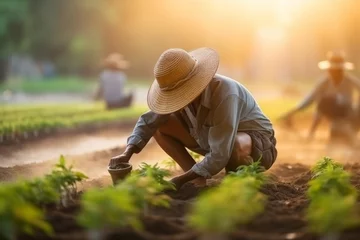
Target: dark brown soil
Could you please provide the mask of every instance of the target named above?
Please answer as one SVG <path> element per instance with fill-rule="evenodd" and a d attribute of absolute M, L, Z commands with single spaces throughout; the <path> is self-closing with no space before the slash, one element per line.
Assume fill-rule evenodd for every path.
<path fill-rule="evenodd" d="M 262 192 L 268 196 L 267 206 L 264 212 L 249 224 L 245 226 L 240 226 L 236 231 L 229 235 L 229 239 L 268 240 L 294 239 L 301 240 L 315 240 L 321 238 L 312 234 L 307 231 L 307 225 L 304 215 L 308 202 L 306 194 L 307 184 L 310 179 L 310 172 L 308 167 L 300 164 L 282 164 L 275 167 L 269 175 L 269 182 L 263 187 Z M 223 175 L 219 175 L 209 182 L 208 187 L 196 187 L 190 184 L 186 184 L 180 191 L 169 194 L 172 197 L 171 208 L 167 209 L 163 208 L 156 208 L 150 209 L 150 214 L 142 219 L 145 231 L 139 232 L 129 229 L 117 229 L 107 232 L 105 239 L 180 239 L 188 240 L 193 239 L 199 239 L 199 234 L 189 228 L 186 224 L 185 216 L 195 197 L 205 189 L 210 187 L 219 183 Z M 70 208 L 59 211 L 53 210 L 47 213 L 48 220 L 52 223 L 56 233 L 55 237 L 50 238 L 41 235 L 31 238 L 22 236 L 18 239 L 87 239 L 86 231 L 76 224 L 75 217 L 79 209 L 79 205 L 75 205 Z M 358 189 L 360 186 L 360 164 L 346 165 L 346 168 L 353 173 L 352 182 Z M 356 240 L 360 239 L 360 227 L 342 233 L 340 240 Z M 226 204 L 237 204 L 235 203 L 223 203 Z"/>

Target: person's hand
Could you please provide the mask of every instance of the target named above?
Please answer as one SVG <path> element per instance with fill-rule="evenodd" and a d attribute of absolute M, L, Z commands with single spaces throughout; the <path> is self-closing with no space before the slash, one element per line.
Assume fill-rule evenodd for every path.
<path fill-rule="evenodd" d="M 176 190 L 178 190 L 187 182 L 183 180 L 181 176 L 178 176 L 173 178 L 169 181 L 174 184 Z"/>
<path fill-rule="evenodd" d="M 115 168 L 119 163 L 125 163 L 129 162 L 129 161 L 131 157 L 131 156 L 128 155 L 124 153 L 119 155 L 118 155 L 111 158 L 109 163 L 109 167 L 111 168 Z"/>
<path fill-rule="evenodd" d="M 109 166 L 111 168 L 115 168 L 117 164 L 122 163 L 126 163 L 130 161 L 132 154 L 138 152 L 136 149 L 136 147 L 132 145 L 129 145 L 124 152 L 124 153 L 121 154 L 113 157 L 110 159 Z"/>

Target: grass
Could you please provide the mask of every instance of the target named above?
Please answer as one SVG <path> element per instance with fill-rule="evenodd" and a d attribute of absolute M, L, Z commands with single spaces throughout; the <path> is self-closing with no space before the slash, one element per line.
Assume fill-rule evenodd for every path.
<path fill-rule="evenodd" d="M 56 77 L 51 79 L 43 80 L 35 80 L 37 79 L 30 80 L 10 79 L 6 82 L 0 86 L 0 93 L 9 90 L 13 92 L 22 92 L 31 94 L 52 93 L 79 93 L 94 92 L 97 86 L 96 78 L 90 78 L 88 79 L 76 77 Z M 146 81 L 143 79 L 134 78 L 128 80 L 127 87 L 131 88 L 142 87 L 146 86 L 146 87 L 150 86 L 151 81 Z"/>

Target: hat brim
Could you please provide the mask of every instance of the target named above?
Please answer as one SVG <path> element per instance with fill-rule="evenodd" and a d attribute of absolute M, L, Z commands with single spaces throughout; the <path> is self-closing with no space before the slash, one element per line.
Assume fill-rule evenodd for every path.
<path fill-rule="evenodd" d="M 148 107 L 154 112 L 160 114 L 168 114 L 173 113 L 183 108 L 189 104 L 195 99 L 203 92 L 214 76 L 218 68 L 219 62 L 219 57 L 216 51 L 210 48 L 200 48 L 188 53 L 192 56 L 198 61 L 196 72 L 192 77 L 181 85 L 174 89 L 165 91 L 160 89 L 157 81 L 155 80 L 150 87 L 148 92 L 147 99 Z"/>
<path fill-rule="evenodd" d="M 322 61 L 318 63 L 318 66 L 321 70 L 336 69 L 353 70 L 354 68 L 354 64 L 350 62 L 337 63 L 333 63 L 329 61 Z"/>

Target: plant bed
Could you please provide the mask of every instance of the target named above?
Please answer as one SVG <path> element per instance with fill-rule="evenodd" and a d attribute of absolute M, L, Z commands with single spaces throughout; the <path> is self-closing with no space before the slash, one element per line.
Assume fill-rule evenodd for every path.
<path fill-rule="evenodd" d="M 308 240 L 312 240 L 321 239 L 321 237 L 314 234 L 310 233 L 308 223 L 305 217 L 307 207 L 309 206 L 309 202 L 307 194 L 308 187 L 308 183 L 311 177 L 310 172 L 308 167 L 298 164 L 294 164 L 290 169 L 288 165 L 282 165 L 276 166 L 272 171 L 272 175 L 277 177 L 270 177 L 266 184 L 262 187 L 261 192 L 267 196 L 267 200 L 264 211 L 248 224 L 244 226 L 240 226 L 233 232 L 229 235 L 230 239 L 269 240 L 289 239 Z M 185 184 L 179 192 L 174 192 L 167 194 L 171 197 L 170 208 L 149 206 L 148 214 L 140 218 L 143 226 L 141 231 L 133 230 L 130 228 L 117 228 L 106 233 L 105 239 L 180 239 L 188 240 L 193 239 L 199 239 L 199 234 L 188 226 L 186 220 L 186 216 L 197 196 L 211 187 L 196 187 L 190 184 Z M 46 217 L 54 229 L 55 233 L 53 237 L 49 237 L 42 235 L 38 235 L 34 237 L 22 236 L 17 239 L 88 239 L 87 231 L 81 227 L 76 223 L 76 216 L 80 209 L 79 201 L 75 201 L 74 205 L 71 205 L 71 210 L 61 209 L 49 209 L 46 213 Z M 352 173 L 351 183 L 359 190 L 360 180 L 360 165 L 346 166 L 345 169 Z M 339 239 L 344 240 L 355 240 L 360 239 L 360 226 L 346 231 L 341 234 Z M 223 175 L 220 174 L 212 180 L 212 185 L 216 185 L 221 179 Z M 225 204 L 235 204 L 230 202 Z"/>

